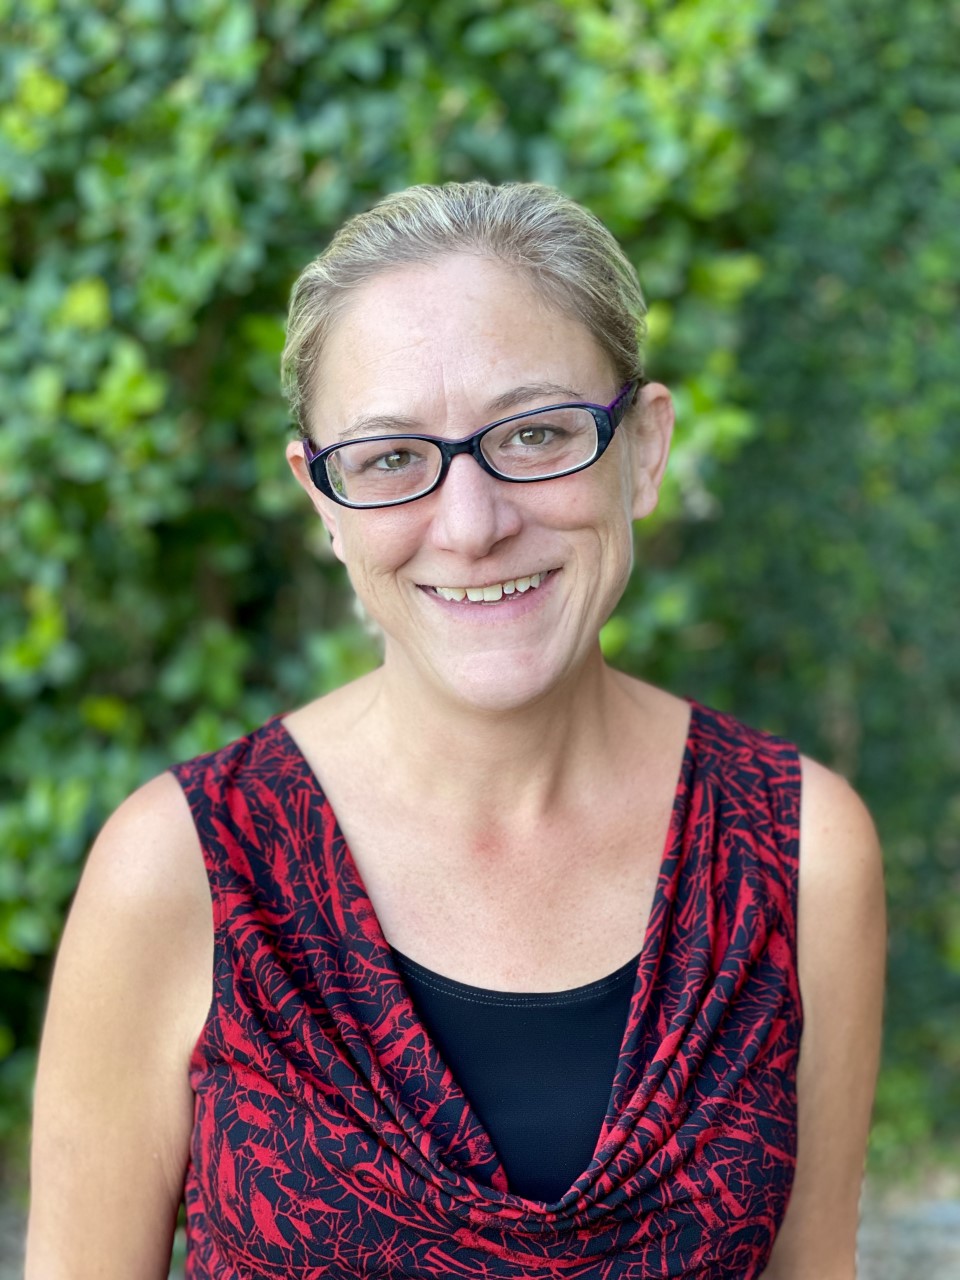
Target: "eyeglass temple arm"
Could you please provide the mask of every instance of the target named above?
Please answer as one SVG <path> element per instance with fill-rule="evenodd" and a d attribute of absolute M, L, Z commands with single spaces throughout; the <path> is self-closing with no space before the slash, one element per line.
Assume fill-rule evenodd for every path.
<path fill-rule="evenodd" d="M 608 413 L 615 414 L 625 399 L 629 402 L 623 406 L 624 411 L 642 387 L 646 385 L 647 379 L 641 375 L 625 384 L 615 398 L 607 407 Z"/>

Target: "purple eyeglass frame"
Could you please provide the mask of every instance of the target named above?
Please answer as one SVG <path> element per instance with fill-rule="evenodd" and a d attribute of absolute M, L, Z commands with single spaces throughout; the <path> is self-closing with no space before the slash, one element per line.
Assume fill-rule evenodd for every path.
<path fill-rule="evenodd" d="M 540 483 L 578 472 L 594 464 L 606 450 L 635 395 L 648 380 L 642 377 L 627 382 L 607 406 L 584 402 L 572 402 L 552 405 L 511 415 L 488 424 L 468 436 L 452 441 L 430 435 L 417 433 L 393 433 L 339 442 L 314 452 L 310 439 L 303 439 L 304 455 L 314 484 L 326 497 L 348 508 L 364 510 L 403 505 L 428 495 L 443 483 L 453 458 L 461 454 L 470 454 L 484 471 L 500 480 L 511 483 Z M 567 408 L 582 408 L 591 412 L 597 428 L 597 449 L 590 459 L 567 470 L 548 477 L 519 477 L 505 475 L 495 469 L 482 452 L 481 441 L 487 433 L 507 423 Z M 441 455 L 441 464 L 436 479 L 429 487 L 411 496 L 389 502 L 363 503 L 351 502 L 335 491 L 327 474 L 326 459 L 335 452 L 350 445 L 391 439 L 420 440 L 436 446 Z"/>

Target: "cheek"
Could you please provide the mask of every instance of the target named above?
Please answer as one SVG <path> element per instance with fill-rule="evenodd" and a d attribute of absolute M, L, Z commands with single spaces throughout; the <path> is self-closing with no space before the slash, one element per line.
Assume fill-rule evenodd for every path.
<path fill-rule="evenodd" d="M 340 541 L 343 562 L 354 585 L 392 574 L 412 558 L 423 539 L 422 521 L 400 509 L 392 511 L 374 511 L 349 513 L 340 526 Z"/>
<path fill-rule="evenodd" d="M 595 532 L 600 563 L 599 568 L 600 579 L 607 582 L 610 590 L 619 596 L 625 587 L 633 567 L 634 553 L 633 526 L 629 486 L 622 483 L 620 476 L 609 477 L 612 482 L 597 487 L 592 493 L 589 508 L 585 501 L 581 519 L 582 526 L 591 527 Z"/>
<path fill-rule="evenodd" d="M 592 529 L 606 546 L 632 544 L 632 495 L 629 482 L 616 468 L 602 469 L 605 458 L 589 471 L 570 477 L 564 490 L 564 481 L 558 481 L 553 510 L 556 525 L 571 531 Z"/>

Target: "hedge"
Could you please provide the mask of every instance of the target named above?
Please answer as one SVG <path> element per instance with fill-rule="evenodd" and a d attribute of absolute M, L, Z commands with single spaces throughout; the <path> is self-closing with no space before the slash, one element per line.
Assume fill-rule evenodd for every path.
<path fill-rule="evenodd" d="M 131 0 L 123 6 L 6 0 L 0 49 L 0 507 L 0 1140 L 20 1151 L 45 988 L 62 921 L 87 848 L 105 815 L 136 785 L 174 760 L 213 747 L 371 666 L 377 656 L 282 457 L 290 430 L 276 375 L 291 280 L 349 213 L 410 182 L 482 177 L 555 182 L 606 219 L 636 263 L 650 300 L 650 370 L 675 388 L 681 425 L 663 512 L 637 535 L 641 571 L 603 641 L 614 661 L 782 731 L 849 774 L 876 809 L 889 840 L 894 913 L 889 1049 L 877 1128 L 881 1153 L 943 1131 L 942 1099 L 959 1049 L 948 1010 L 960 967 L 960 922 L 943 889 L 956 871 L 956 650 L 949 611 L 956 596 L 956 391 L 950 368 L 948 319 L 956 300 L 957 93 L 932 3 L 745 0 L 470 2 Z"/>

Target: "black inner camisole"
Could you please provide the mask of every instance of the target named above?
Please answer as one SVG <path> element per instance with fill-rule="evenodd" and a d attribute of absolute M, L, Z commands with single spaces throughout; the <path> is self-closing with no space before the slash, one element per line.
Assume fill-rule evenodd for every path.
<path fill-rule="evenodd" d="M 544 993 L 516 993 L 477 988 L 439 975 L 392 948 L 394 958 L 422 1022 L 492 1140 L 506 1172 L 510 1191 L 529 1199 L 554 1203 L 590 1165 L 608 1105 L 638 967 L 639 955 L 608 976 L 574 989 Z"/>

